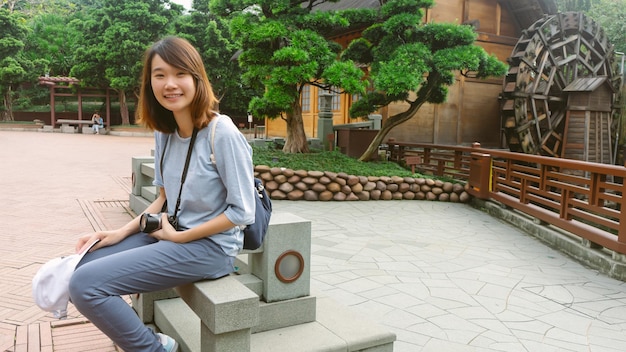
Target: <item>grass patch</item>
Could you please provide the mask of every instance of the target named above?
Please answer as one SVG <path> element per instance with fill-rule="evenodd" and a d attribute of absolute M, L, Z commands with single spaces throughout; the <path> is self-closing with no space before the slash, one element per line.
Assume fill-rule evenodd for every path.
<path fill-rule="evenodd" d="M 282 167 L 294 170 L 319 171 L 325 171 L 338 173 L 343 172 L 351 175 L 364 176 L 380 176 L 421 177 L 426 177 L 420 174 L 414 174 L 410 171 L 393 162 L 362 162 L 347 156 L 337 151 L 316 151 L 306 154 L 286 154 L 279 150 L 271 148 L 259 147 L 253 147 L 253 161 L 255 165 L 267 165 L 271 167 Z"/>

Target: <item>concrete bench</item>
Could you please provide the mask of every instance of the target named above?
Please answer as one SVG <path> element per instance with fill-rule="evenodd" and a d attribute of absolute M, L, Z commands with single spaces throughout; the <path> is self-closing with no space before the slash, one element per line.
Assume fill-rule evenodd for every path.
<path fill-rule="evenodd" d="M 60 130 L 64 133 L 74 133 L 78 132 L 87 134 L 94 133 L 93 129 L 90 127 L 94 123 L 90 120 L 81 120 L 63 119 L 59 119 L 55 121 L 57 124 L 61 124 Z M 99 132 L 102 134 L 106 134 L 106 128 L 102 127 Z"/>
<path fill-rule="evenodd" d="M 238 256 L 236 262 L 237 272 L 223 278 L 197 282 L 173 289 L 134 296 L 132 300 L 133 306 L 144 323 L 155 325 L 157 329 L 175 338 L 179 343 L 183 352 L 199 352 L 324 351 L 347 351 L 388 352 L 393 350 L 394 334 L 327 298 L 319 298 L 311 294 L 310 280 L 311 256 L 311 222 L 293 214 L 274 212 L 272 217 L 266 238 L 262 247 L 254 251 L 245 251 Z M 150 202 L 144 196 L 152 197 L 157 191 L 145 189 L 151 187 L 154 174 L 154 157 L 135 157 L 133 161 L 133 187 L 130 197 L 132 210 L 141 213 Z"/>

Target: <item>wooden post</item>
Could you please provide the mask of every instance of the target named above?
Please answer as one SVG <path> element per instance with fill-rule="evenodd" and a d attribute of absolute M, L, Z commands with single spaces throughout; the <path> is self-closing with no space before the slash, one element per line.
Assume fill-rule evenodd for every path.
<path fill-rule="evenodd" d="M 55 107 L 55 88 L 54 84 L 50 86 L 50 98 L 51 118 L 51 125 L 54 130 L 55 122 L 56 124 Z"/>
<path fill-rule="evenodd" d="M 489 199 L 489 194 L 491 190 L 491 155 L 482 153 L 472 152 L 471 157 L 468 182 L 469 188 L 467 192 L 480 199 Z"/>

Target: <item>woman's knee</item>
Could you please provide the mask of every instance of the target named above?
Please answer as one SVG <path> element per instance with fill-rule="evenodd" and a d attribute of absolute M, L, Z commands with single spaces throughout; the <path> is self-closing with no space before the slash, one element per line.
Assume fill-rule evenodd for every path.
<path fill-rule="evenodd" d="M 92 280 L 93 274 L 88 271 L 90 270 L 84 270 L 81 266 L 75 270 L 72 276 L 69 283 L 69 293 L 71 302 L 76 306 L 79 307 L 84 303 L 90 300 L 89 297 L 94 295 Z"/>

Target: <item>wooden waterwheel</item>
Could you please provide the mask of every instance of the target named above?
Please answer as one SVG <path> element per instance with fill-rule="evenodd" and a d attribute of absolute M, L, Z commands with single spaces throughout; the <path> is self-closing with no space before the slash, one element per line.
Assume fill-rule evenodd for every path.
<path fill-rule="evenodd" d="M 568 157 L 564 147 L 572 102 L 569 98 L 573 86 L 589 86 L 589 82 L 579 82 L 588 79 L 602 80 L 612 87 L 619 87 L 619 75 L 615 75 L 612 46 L 601 28 L 592 20 L 581 13 L 569 12 L 544 17 L 525 30 L 517 43 L 509 60 L 510 69 L 503 82 L 502 103 L 502 124 L 505 139 L 511 151 L 559 157 Z M 608 154 L 615 150 L 615 134 L 617 130 L 613 111 L 617 94 L 611 94 L 608 103 L 603 105 L 611 111 L 603 114 L 599 131 L 603 142 L 607 142 Z"/>

